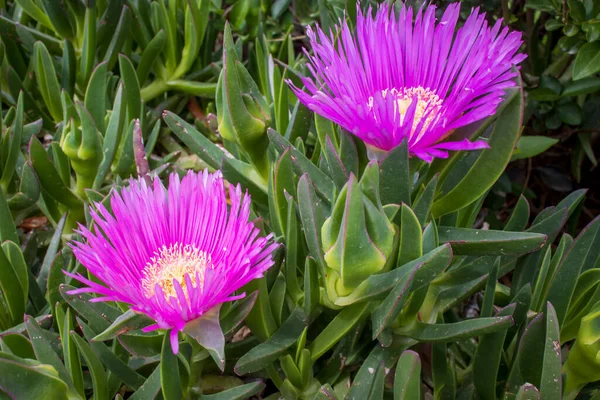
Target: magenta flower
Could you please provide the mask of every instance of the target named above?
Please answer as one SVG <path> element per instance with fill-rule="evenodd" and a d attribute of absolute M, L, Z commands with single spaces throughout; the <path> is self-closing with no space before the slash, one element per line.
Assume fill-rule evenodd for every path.
<path fill-rule="evenodd" d="M 149 187 L 143 179 L 133 180 L 130 186 L 111 196 L 112 215 L 102 204 L 96 204 L 97 211 L 90 212 L 96 228 L 92 231 L 81 225 L 79 230 L 86 242 L 72 242 L 71 246 L 76 257 L 91 273 L 102 281 L 106 286 L 94 282 L 79 274 L 66 274 L 89 286 L 71 291 L 70 294 L 90 292 L 102 295 L 91 301 L 115 301 L 128 303 L 133 311 L 145 314 L 157 322 L 143 330 L 170 329 L 171 348 L 178 353 L 178 333 L 186 328 L 186 324 L 203 316 L 222 303 L 242 298 L 246 295 L 234 293 L 251 280 L 261 277 L 273 264 L 272 254 L 278 245 L 271 242 L 271 236 L 259 237 L 259 231 L 250 220 L 250 196 L 242 193 L 240 186 L 229 186 L 228 197 L 220 171 L 212 174 L 205 171 L 201 173 L 189 172 L 181 181 L 175 173 L 170 176 L 168 190 L 158 178 Z"/>
<path fill-rule="evenodd" d="M 501 19 L 490 28 L 483 14 L 474 9 L 462 28 L 455 34 L 460 8 L 459 2 L 448 6 L 440 21 L 436 21 L 434 6 L 418 11 L 415 18 L 411 8 L 403 5 L 397 18 L 392 7 L 382 5 L 373 18 L 370 8 L 365 16 L 359 9 L 354 36 L 345 21 L 338 35 L 327 35 L 317 26 L 317 34 L 308 26 L 307 32 L 314 54 L 308 56 L 310 62 L 308 67 L 315 80 L 303 76 L 302 80 L 310 95 L 288 82 L 302 103 L 318 114 L 331 120 L 360 138 L 370 147 L 388 151 L 407 139 L 410 154 L 430 162 L 433 157 L 448 158 L 447 150 L 470 150 L 488 147 L 485 141 L 470 142 L 466 139 L 458 142 L 443 142 L 455 129 L 482 119 L 493 114 L 502 100 L 504 89 L 514 86 L 513 78 L 518 74 L 511 69 L 527 56 L 517 53 L 522 42 L 520 33 L 501 28 Z"/>

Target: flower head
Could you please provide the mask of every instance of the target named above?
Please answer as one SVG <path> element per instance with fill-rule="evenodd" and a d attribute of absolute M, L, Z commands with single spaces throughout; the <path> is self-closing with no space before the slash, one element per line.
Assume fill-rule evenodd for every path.
<path fill-rule="evenodd" d="M 66 273 L 88 286 L 74 290 L 70 294 L 92 292 L 102 295 L 91 301 L 116 301 L 128 303 L 133 310 L 147 315 L 157 322 L 144 330 L 171 329 L 171 343 L 174 353 L 178 351 L 178 332 L 183 330 L 187 322 L 195 320 L 222 303 L 242 298 L 245 294 L 235 295 L 236 291 L 252 280 L 263 276 L 264 272 L 273 265 L 272 253 L 278 245 L 271 242 L 271 236 L 259 237 L 259 231 L 250 220 L 250 196 L 242 193 L 240 186 L 229 186 L 228 197 L 220 171 L 212 174 L 205 171 L 201 173 L 190 172 L 181 180 L 175 173 L 170 176 L 168 189 L 156 178 L 150 187 L 143 179 L 135 180 L 120 193 L 114 193 L 111 199 L 112 214 L 101 204 L 96 204 L 96 211 L 90 211 L 95 227 L 93 231 L 81 225 L 79 231 L 86 241 L 71 243 L 75 256 L 89 271 L 107 286 L 101 285 L 78 274 Z"/>
<path fill-rule="evenodd" d="M 359 9 L 354 35 L 346 22 L 342 23 L 339 35 L 327 35 L 318 26 L 316 32 L 308 26 L 307 31 L 314 55 L 307 54 L 310 62 L 308 68 L 314 78 L 302 77 L 307 93 L 288 82 L 302 103 L 315 112 L 333 121 L 360 138 L 372 148 L 388 151 L 407 139 L 410 154 L 430 162 L 433 157 L 447 158 L 449 150 L 473 150 L 487 147 L 486 141 L 441 142 L 456 129 L 492 115 L 502 100 L 504 89 L 514 86 L 513 78 L 517 75 L 512 68 L 526 57 L 517 53 L 521 43 L 521 34 L 501 27 L 502 20 L 489 27 L 484 15 L 476 8 L 455 35 L 461 4 L 456 3 L 448 6 L 440 21 L 436 20 L 434 6 L 418 10 L 414 16 L 412 8 L 403 5 L 397 16 L 389 5 L 381 5 L 373 18 L 370 8 L 365 16 Z"/>

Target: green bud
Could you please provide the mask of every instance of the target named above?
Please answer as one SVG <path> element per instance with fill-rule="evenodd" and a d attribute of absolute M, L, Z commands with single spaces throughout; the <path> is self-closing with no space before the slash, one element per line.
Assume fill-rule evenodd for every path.
<path fill-rule="evenodd" d="M 600 380 L 600 302 L 597 302 L 586 316 L 582 318 L 580 326 L 575 343 L 569 352 L 567 360 L 564 366 L 564 371 L 567 375 L 565 393 L 578 392 L 585 384 Z"/>
<path fill-rule="evenodd" d="M 265 149 L 268 145 L 267 129 L 270 125 L 270 116 L 269 107 L 253 79 L 239 60 L 235 50 L 229 25 L 225 26 L 224 63 L 217 86 L 216 103 L 219 132 L 224 139 L 238 144 L 247 155 L 258 172 L 266 179 L 269 165 Z"/>
<path fill-rule="evenodd" d="M 375 203 L 372 193 L 363 190 L 370 185 L 360 184 L 352 173 L 350 179 L 342 189 L 335 202 L 332 214 L 325 222 L 322 227 L 322 242 L 325 253 L 325 258 L 327 270 L 326 282 L 328 295 L 334 303 L 337 296 L 346 296 L 370 275 L 380 273 L 388 269 L 393 258 L 396 230 L 394 226 L 389 220 L 380 205 Z"/>
<path fill-rule="evenodd" d="M 85 194 L 84 189 L 92 187 L 93 181 L 96 175 L 103 156 L 102 145 L 102 139 L 99 133 L 93 125 L 78 127 L 74 120 L 70 120 L 64 127 L 60 145 L 63 151 L 69 158 L 77 179 L 77 194 L 85 198 Z"/>

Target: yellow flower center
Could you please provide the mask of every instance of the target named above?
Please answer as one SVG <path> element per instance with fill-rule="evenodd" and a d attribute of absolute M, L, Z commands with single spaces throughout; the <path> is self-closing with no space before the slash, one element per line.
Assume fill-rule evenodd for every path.
<path fill-rule="evenodd" d="M 395 88 L 387 89 L 380 91 L 381 96 L 386 99 L 388 95 L 395 97 L 394 110 L 394 118 L 399 117 L 400 124 L 403 124 L 405 116 L 413 100 L 416 98 L 417 104 L 411 130 L 411 136 L 415 133 L 419 124 L 424 117 L 425 119 L 421 131 L 423 133 L 436 117 L 440 110 L 443 102 L 435 92 L 429 89 L 418 86 L 419 87 L 402 88 L 399 90 Z M 369 112 L 374 108 L 374 97 L 370 97 L 368 104 Z M 375 118 L 377 121 L 377 116 L 375 113 Z"/>
<path fill-rule="evenodd" d="M 174 284 L 175 279 L 179 283 L 187 299 L 189 300 L 189 289 L 185 277 L 188 273 L 193 288 L 202 289 L 204 282 L 204 278 L 206 269 L 211 263 L 211 257 L 205 252 L 192 245 L 184 245 L 176 243 L 169 246 L 163 245 L 155 254 L 147 264 L 143 270 L 142 287 L 145 297 L 150 298 L 155 295 L 156 285 L 159 285 L 163 292 L 166 299 L 173 297 L 178 298 Z M 197 275 L 199 279 L 197 282 Z"/>

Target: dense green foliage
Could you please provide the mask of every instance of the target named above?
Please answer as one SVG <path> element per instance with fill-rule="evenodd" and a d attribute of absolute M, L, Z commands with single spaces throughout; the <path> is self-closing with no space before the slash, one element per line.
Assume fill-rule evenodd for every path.
<path fill-rule="evenodd" d="M 600 275 L 600 219 L 595 218 L 598 193 L 575 188 L 594 180 L 589 170 L 598 163 L 592 146 L 600 131 L 600 1 L 507 0 L 463 1 L 463 13 L 480 4 L 492 22 L 502 16 L 512 29 L 524 31 L 526 59 L 522 67 L 522 86 L 509 92 L 496 115 L 464 130 L 470 138 L 486 137 L 492 149 L 453 153 L 451 158 L 427 164 L 409 156 L 404 144 L 377 162 L 368 160 L 364 143 L 300 105 L 284 79 L 301 84 L 297 74 L 305 71 L 304 26 L 318 21 L 326 30 L 340 18 L 355 19 L 355 0 L 63 0 L 0 0 L 0 398 L 26 399 L 195 398 L 208 400 L 257 398 L 316 399 L 575 399 L 600 398 Z M 264 233 L 273 233 L 283 245 L 268 276 L 245 287 L 247 297 L 221 308 L 221 325 L 227 338 L 225 370 L 222 374 L 207 350 L 188 337 L 174 356 L 163 332 L 142 333 L 149 321 L 121 304 L 87 302 L 91 296 L 65 294 L 75 283 L 61 271 L 86 273 L 68 246 L 78 223 L 89 223 L 89 204 L 109 201 L 111 191 L 126 185 L 129 176 L 166 176 L 171 172 L 219 168 L 229 182 L 241 184 L 253 197 L 253 210 Z"/>

